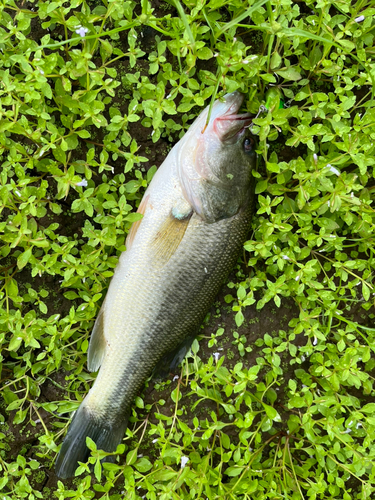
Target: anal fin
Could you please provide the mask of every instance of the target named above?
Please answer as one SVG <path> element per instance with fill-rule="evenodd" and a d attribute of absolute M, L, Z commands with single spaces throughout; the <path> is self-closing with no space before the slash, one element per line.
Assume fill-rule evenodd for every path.
<path fill-rule="evenodd" d="M 182 362 L 189 350 L 193 342 L 197 335 L 196 333 L 187 337 L 186 337 L 182 343 L 178 345 L 175 349 L 165 354 L 157 364 L 154 369 L 152 377 L 156 379 L 162 379 L 166 378 L 169 374 L 175 371 L 178 365 Z"/>

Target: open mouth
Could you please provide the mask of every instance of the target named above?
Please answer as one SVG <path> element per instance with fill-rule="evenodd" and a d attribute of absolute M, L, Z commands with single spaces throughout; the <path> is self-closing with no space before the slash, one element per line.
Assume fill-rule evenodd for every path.
<path fill-rule="evenodd" d="M 228 108 L 221 116 L 217 116 L 214 122 L 214 129 L 221 141 L 234 142 L 241 138 L 246 128 L 250 127 L 253 119 L 254 115 L 250 113 L 238 113 L 244 100 L 245 95 L 237 91 L 234 92 L 225 96 Z"/>
<path fill-rule="evenodd" d="M 254 115 L 250 113 L 245 113 L 241 114 L 236 114 L 224 115 L 215 119 L 214 124 L 214 128 L 219 137 L 223 141 L 236 140 L 243 135 L 246 128 L 250 127 L 251 124 L 254 117 Z"/>

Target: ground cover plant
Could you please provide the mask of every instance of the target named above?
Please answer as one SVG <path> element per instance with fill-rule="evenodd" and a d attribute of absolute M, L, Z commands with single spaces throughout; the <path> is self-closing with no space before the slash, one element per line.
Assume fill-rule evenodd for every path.
<path fill-rule="evenodd" d="M 24 2 L 4 0 L 0 3 L 0 140 L 1 266 L 0 498 L 114 499 L 373 499 L 375 488 L 375 408 L 373 383 L 375 374 L 374 284 L 374 152 L 375 126 L 374 1 L 310 0 L 303 2 L 289 0 L 61 1 Z M 180 139 L 196 115 L 215 98 L 238 89 L 246 95 L 245 108 L 257 115 L 252 130 L 258 137 L 259 168 L 255 175 L 256 204 L 254 222 L 240 262 L 206 319 L 199 337 L 175 378 L 150 382 L 135 402 L 132 418 L 116 462 L 100 464 L 104 453 L 89 442 L 92 453 L 88 463 L 79 467 L 73 480 L 59 481 L 52 466 L 71 417 L 96 376 L 85 369 L 89 335 L 130 226 L 140 216 L 135 213 L 143 192 L 172 145 Z"/>

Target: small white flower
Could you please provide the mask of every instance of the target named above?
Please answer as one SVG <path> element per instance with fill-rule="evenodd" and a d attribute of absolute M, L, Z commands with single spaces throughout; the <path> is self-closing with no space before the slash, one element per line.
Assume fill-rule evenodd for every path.
<path fill-rule="evenodd" d="M 282 255 L 282 258 L 285 260 L 290 260 L 290 258 L 286 255 Z"/>
<path fill-rule="evenodd" d="M 189 460 L 189 458 L 185 456 L 182 456 L 181 459 L 181 469 L 183 469 L 186 465 Z"/>
<path fill-rule="evenodd" d="M 316 346 L 318 341 L 316 336 L 315 335 L 313 342 L 314 347 L 315 346 L 315 344 Z"/>
<path fill-rule="evenodd" d="M 87 187 L 88 183 L 86 179 L 84 179 L 82 180 L 75 185 L 78 186 Z"/>
<path fill-rule="evenodd" d="M 208 271 L 206 267 L 204 269 L 205 273 L 208 273 Z"/>
<path fill-rule="evenodd" d="M 328 207 L 330 207 L 330 200 L 328 200 L 327 203 Z"/>
<path fill-rule="evenodd" d="M 41 75 L 44 75 L 45 74 L 43 70 L 39 68 L 39 71 Z"/>
<path fill-rule="evenodd" d="M 89 30 L 87 28 L 80 26 L 74 31 L 78 34 L 83 38 Z"/>
<path fill-rule="evenodd" d="M 298 275 L 297 277 L 296 275 L 295 281 L 298 281 L 300 279 L 300 275 Z"/>
<path fill-rule="evenodd" d="M 365 18 L 366 17 L 362 15 L 360 16 L 356 18 L 355 17 L 355 22 L 358 23 L 362 22 Z"/>
<path fill-rule="evenodd" d="M 358 422 L 356 426 L 356 427 L 358 430 L 361 426 L 362 428 L 362 426 L 361 422 Z"/>
<path fill-rule="evenodd" d="M 214 56 L 214 57 L 218 57 L 219 53 L 215 53 Z"/>
<path fill-rule="evenodd" d="M 313 156 L 314 162 L 316 165 L 318 161 L 318 157 L 317 154 L 314 153 Z"/>
<path fill-rule="evenodd" d="M 220 356 L 220 353 L 219 352 L 215 352 L 214 354 L 213 352 L 213 356 L 216 362 L 217 362 Z"/>
<path fill-rule="evenodd" d="M 305 361 L 305 357 L 302 355 L 301 357 L 301 361 L 304 362 Z"/>
<path fill-rule="evenodd" d="M 155 444 L 158 440 L 158 438 L 154 438 L 156 439 L 152 440 L 152 443 Z"/>
<path fill-rule="evenodd" d="M 338 176 L 340 175 L 340 171 L 336 168 L 332 166 L 329 164 L 328 163 L 327 168 L 329 165 L 329 169 L 330 171 Z"/>
<path fill-rule="evenodd" d="M 347 434 L 352 432 L 352 429 L 347 429 L 342 433 Z"/>
<path fill-rule="evenodd" d="M 180 379 L 179 378 L 178 374 L 177 376 L 176 374 L 173 378 L 173 381 Z"/>

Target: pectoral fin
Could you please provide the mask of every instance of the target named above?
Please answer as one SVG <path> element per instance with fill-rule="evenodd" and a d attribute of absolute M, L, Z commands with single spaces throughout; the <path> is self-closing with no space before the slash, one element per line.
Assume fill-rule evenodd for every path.
<path fill-rule="evenodd" d="M 161 227 L 154 239 L 152 246 L 156 257 L 162 259 L 166 262 L 170 259 L 177 249 L 181 242 L 188 226 L 192 215 L 192 208 L 187 213 L 184 218 L 176 218 L 173 214 L 173 210 L 170 214 Z"/>
<path fill-rule="evenodd" d="M 107 343 L 104 334 L 104 311 L 105 301 L 100 310 L 97 318 L 95 322 L 93 330 L 91 335 L 90 342 L 88 350 L 88 355 L 87 362 L 88 370 L 93 372 L 98 370 L 102 363 L 105 353 Z"/>

